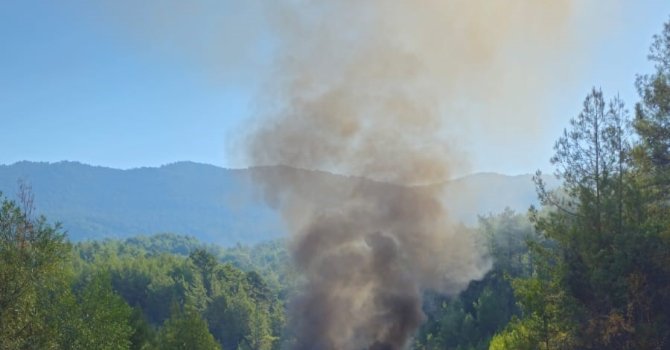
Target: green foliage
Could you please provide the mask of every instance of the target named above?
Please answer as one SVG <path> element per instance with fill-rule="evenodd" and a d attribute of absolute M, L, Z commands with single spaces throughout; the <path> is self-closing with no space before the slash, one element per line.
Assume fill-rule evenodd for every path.
<path fill-rule="evenodd" d="M 279 337 L 284 329 L 284 308 L 276 290 L 267 283 L 264 276 L 254 271 L 245 272 L 229 263 L 220 264 L 221 256 L 227 256 L 224 249 L 196 244 L 190 246 L 188 256 L 170 254 L 175 246 L 183 245 L 184 237 L 175 235 L 159 235 L 155 237 L 130 238 L 123 242 L 113 241 L 79 243 L 75 247 L 75 270 L 81 279 L 101 271 L 108 271 L 114 288 L 128 303 L 139 310 L 143 318 L 137 321 L 142 326 L 158 327 L 171 317 L 169 305 L 197 314 L 206 322 L 208 330 L 224 349 L 271 349 L 280 347 Z M 147 347 L 154 342 L 152 332 L 145 329 L 139 340 L 132 343 Z M 138 242 L 154 242 L 150 244 L 135 244 Z M 152 247 L 150 251 L 144 250 L 146 246 Z M 167 336 L 163 331 L 158 337 Z M 235 247 L 237 252 L 243 247 Z"/>
<path fill-rule="evenodd" d="M 670 282 L 668 278 L 670 257 L 670 209 L 668 205 L 670 184 L 670 90 L 668 80 L 670 69 L 670 21 L 661 35 L 656 36 L 649 57 L 656 65 L 656 73 L 639 77 L 637 84 L 642 100 L 636 107 L 636 119 L 633 124 L 637 137 L 630 148 L 631 137 L 627 127 L 627 114 L 621 101 L 616 97 L 607 105 L 601 91 L 594 90 L 587 96 L 582 113 L 570 122 L 570 127 L 557 142 L 552 162 L 556 167 L 556 174 L 563 182 L 561 191 L 547 191 L 542 181 L 536 182 L 543 207 L 542 211 L 533 210 L 532 215 L 536 228 L 547 239 L 546 244 L 531 244 L 531 251 L 537 257 L 530 276 L 513 280 L 513 287 L 523 316 L 515 319 L 491 341 L 490 349 L 554 349 L 593 348 L 640 349 L 663 348 L 670 334 L 669 308 Z"/>
<path fill-rule="evenodd" d="M 183 311 L 177 305 L 173 305 L 172 315 L 163 325 L 157 335 L 157 344 L 156 349 L 167 350 L 220 350 L 221 348 L 209 331 L 207 324 L 200 316 L 197 311 L 191 309 L 187 309 Z"/>
<path fill-rule="evenodd" d="M 203 249 L 204 245 L 194 237 L 178 235 L 170 233 L 164 233 L 148 236 L 138 236 L 129 238 L 119 243 L 119 250 L 123 250 L 142 252 L 151 255 L 164 254 L 168 253 L 170 254 L 187 256 L 197 249 Z M 118 252 L 124 255 L 124 251 Z"/>
<path fill-rule="evenodd" d="M 222 264 L 217 256 L 224 256 L 223 250 L 205 246 L 188 238 L 172 235 L 129 239 L 126 243 L 114 241 L 80 243 L 73 248 L 58 227 L 47 224 L 45 218 L 31 219 L 31 206 L 21 206 L 3 198 L 0 214 L 0 349 L 174 349 L 221 349 L 219 342 L 227 349 L 270 350 L 280 347 L 278 339 L 284 328 L 284 308 L 277 291 L 267 284 L 260 273 L 243 271 L 228 263 Z M 30 204 L 32 200 L 27 194 L 23 203 Z M 209 325 L 204 317 L 213 321 Z"/>
<path fill-rule="evenodd" d="M 665 23 L 663 31 L 655 36 L 648 57 L 655 66 L 654 73 L 639 76 L 636 82 L 637 88 L 642 100 L 636 105 L 636 118 L 634 124 L 635 130 L 639 137 L 639 143 L 636 148 L 635 154 L 637 163 L 650 177 L 646 179 L 656 188 L 655 194 L 661 196 L 666 193 L 670 182 L 668 175 L 670 167 L 670 58 L 670 21 Z"/>
<path fill-rule="evenodd" d="M 130 348 L 132 350 L 148 350 L 152 348 L 156 337 L 156 332 L 146 318 L 146 317 L 139 308 L 134 308 L 131 315 L 130 321 L 129 323 L 133 331 L 130 338 L 131 343 Z"/>
<path fill-rule="evenodd" d="M 258 273 L 272 290 L 277 290 L 282 299 L 288 298 L 288 295 L 293 292 L 297 285 L 298 278 L 290 257 L 283 240 L 276 240 L 257 244 L 251 247 L 239 245 L 224 250 L 217 255 L 222 262 L 227 263 L 246 271 L 253 271 Z"/>
<path fill-rule="evenodd" d="M 108 274 L 98 274 L 91 278 L 77 296 L 67 293 L 63 295 L 58 306 L 58 319 L 54 320 L 62 335 L 59 340 L 60 347 L 72 349 L 103 349 L 116 350 L 129 349 L 134 331 L 130 323 L 132 310 L 119 295 L 113 292 L 110 278 Z"/>
<path fill-rule="evenodd" d="M 63 272 L 69 247 L 64 240 L 64 236 L 58 225 L 53 226 L 46 223 L 46 219 L 42 217 L 35 219 L 31 218 L 32 200 L 27 193 L 22 199 L 23 208 L 16 203 L 6 199 L 0 194 L 1 207 L 0 212 L 0 343 L 3 349 L 48 348 L 54 345 L 48 334 L 50 330 L 44 319 L 45 313 L 42 300 L 61 285 L 61 279 L 66 277 Z"/>
<path fill-rule="evenodd" d="M 550 244 L 531 244 L 536 263 L 530 277 L 514 280 L 515 294 L 523 312 L 523 318 L 510 324 L 499 336 L 498 345 L 518 338 L 524 344 L 548 350 L 581 347 L 607 347 L 613 345 L 610 338 L 604 337 L 605 327 L 599 322 L 610 314 L 624 309 L 626 290 L 623 280 L 631 271 L 632 266 L 618 259 L 630 251 L 630 246 L 619 244 L 628 241 L 635 224 L 625 210 L 631 187 L 629 179 L 627 116 L 622 102 L 616 98 L 611 101 L 608 109 L 602 92 L 594 89 L 585 99 L 583 111 L 570 124 L 556 143 L 552 162 L 556 167 L 555 175 L 564 181 L 560 191 L 548 191 L 538 175 L 537 182 L 538 192 L 544 211 L 530 211 L 536 228 Z"/>
<path fill-rule="evenodd" d="M 513 319 L 503 332 L 497 335 L 491 343 L 492 348 L 495 343 L 502 341 L 504 345 L 514 341 L 509 349 L 523 348 L 544 349 L 572 349 L 576 347 L 573 337 L 575 331 L 571 316 L 573 316 L 571 305 L 572 301 L 558 285 L 558 281 L 535 277 L 515 279 L 513 285 L 518 302 L 523 312 L 523 319 Z"/>
<path fill-rule="evenodd" d="M 490 256 L 494 259 L 494 266 L 482 281 L 472 282 L 469 287 L 456 298 L 447 298 L 437 295 L 426 295 L 427 304 L 425 308 L 428 318 L 416 337 L 414 349 L 488 349 L 489 341 L 494 334 L 502 330 L 513 316 L 519 314 L 512 287 L 509 282 L 510 278 L 525 276 L 530 269 L 531 260 L 526 242 L 538 239 L 526 216 L 518 214 L 509 209 L 496 216 L 492 215 L 480 218 L 480 233 L 486 240 Z"/>
<path fill-rule="evenodd" d="M 497 334 L 491 339 L 489 347 L 490 350 L 506 350 L 510 349 L 521 350 L 535 350 L 539 349 L 540 337 L 535 330 L 541 328 L 540 322 L 541 321 L 534 317 L 527 317 L 522 320 L 514 317 L 507 326 L 504 332 Z"/>

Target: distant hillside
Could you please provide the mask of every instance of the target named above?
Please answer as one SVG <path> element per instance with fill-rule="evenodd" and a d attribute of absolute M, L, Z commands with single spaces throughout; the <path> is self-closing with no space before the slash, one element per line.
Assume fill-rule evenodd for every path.
<path fill-rule="evenodd" d="M 250 179 L 252 171 L 225 169 L 214 166 L 189 162 L 180 162 L 156 168 L 143 168 L 124 170 L 92 166 L 74 162 L 45 163 L 19 162 L 12 165 L 0 165 L 0 191 L 13 198 L 20 178 L 32 185 L 38 212 L 45 215 L 51 220 L 62 222 L 72 240 L 103 238 L 123 238 L 141 234 L 151 234 L 159 232 L 172 232 L 192 235 L 203 241 L 226 245 L 241 243 L 250 244 L 283 236 L 284 232 L 278 213 L 266 204 Z M 467 223 L 474 223 L 478 213 L 499 212 L 507 206 L 518 211 L 525 211 L 536 199 L 530 175 L 510 176 L 486 173 L 469 176 L 447 183 L 445 194 L 453 216 Z M 307 181 L 315 181 L 326 186 L 346 186 L 350 178 L 326 173 L 282 168 L 282 172 L 297 172 Z"/>
<path fill-rule="evenodd" d="M 204 241 L 228 245 L 237 242 L 251 243 L 281 236 L 281 227 L 278 215 L 255 196 L 246 171 L 224 169 L 213 166 L 186 162 L 168 165 L 157 168 L 143 168 L 123 170 L 91 166 L 73 162 L 45 163 L 21 162 L 8 166 L 0 166 L 0 190 L 11 197 L 16 193 L 18 179 L 24 179 L 32 185 L 38 211 L 52 220 L 61 221 L 72 239 L 112 237 L 117 238 L 160 232 L 173 232 L 193 235 Z"/>
<path fill-rule="evenodd" d="M 537 204 L 537 196 L 531 174 L 511 176 L 494 173 L 478 173 L 450 181 L 446 185 L 445 197 L 450 214 L 468 224 L 476 223 L 478 215 L 496 214 L 508 207 L 518 212 L 526 212 L 531 204 Z M 552 175 L 543 177 L 549 188 L 557 186 L 558 182 Z"/>

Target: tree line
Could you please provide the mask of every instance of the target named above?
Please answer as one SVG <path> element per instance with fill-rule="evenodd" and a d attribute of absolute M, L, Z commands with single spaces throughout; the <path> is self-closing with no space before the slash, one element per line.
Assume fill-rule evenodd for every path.
<path fill-rule="evenodd" d="M 255 271 L 245 271 L 216 257 L 217 251 L 198 244 L 191 238 L 173 235 L 135 238 L 124 243 L 116 241 L 69 243 L 59 225 L 49 225 L 44 217 L 33 218 L 30 193 L 21 189 L 18 202 L 2 198 L 0 213 L 0 349 L 145 349 L 246 349 L 263 350 L 278 349 L 284 321 L 284 308 L 277 291 L 265 282 L 265 278 Z"/>

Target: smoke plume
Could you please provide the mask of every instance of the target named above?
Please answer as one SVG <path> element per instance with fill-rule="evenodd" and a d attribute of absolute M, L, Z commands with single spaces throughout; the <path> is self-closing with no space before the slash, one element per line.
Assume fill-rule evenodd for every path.
<path fill-rule="evenodd" d="M 255 176 L 270 202 L 279 207 L 292 234 L 291 246 L 297 266 L 305 277 L 304 291 L 292 303 L 292 320 L 299 350 L 402 349 L 422 321 L 421 294 L 425 290 L 456 294 L 489 268 L 474 238 L 449 220 L 438 185 L 455 173 L 467 173 L 469 149 L 506 148 L 489 158 L 523 157 L 536 137 L 542 137 L 543 107 L 553 91 L 560 93 L 594 38 L 594 28 L 603 27 L 603 6 L 588 1 L 562 0 L 350 0 L 140 1 L 120 0 L 109 2 L 85 2 L 96 21 L 115 23 L 140 48 L 197 63 L 207 77 L 241 86 L 265 76 L 257 104 L 257 125 L 247 132 L 243 143 L 249 165 L 284 165 L 296 168 L 327 171 L 353 176 L 345 181 L 322 173 L 317 179 L 304 172 L 282 167 L 257 167 Z M 586 14 L 584 23 L 575 23 L 575 13 Z M 461 199 L 449 197 L 450 207 Z"/>
<path fill-rule="evenodd" d="M 282 167 L 256 168 L 255 177 L 265 189 L 270 201 L 279 205 L 290 227 L 292 234 L 291 248 L 296 265 L 306 280 L 303 290 L 291 304 L 291 326 L 297 337 L 296 349 L 402 349 L 423 319 L 421 296 L 423 290 L 430 289 L 453 294 L 465 287 L 471 279 L 481 277 L 488 267 L 487 261 L 483 259 L 474 238 L 450 223 L 436 194 L 429 190 L 377 182 L 360 178 L 342 178 Z"/>
<path fill-rule="evenodd" d="M 296 335 L 297 350 L 361 349 L 403 349 L 423 319 L 421 292 L 429 290 L 455 294 L 465 288 L 471 280 L 481 278 L 489 267 L 474 237 L 450 221 L 436 187 L 419 185 L 440 183 L 468 163 L 458 146 L 467 140 L 458 139 L 463 129 L 476 128 L 489 137 L 519 125 L 532 129 L 535 101 L 527 101 L 551 67 L 550 58 L 566 45 L 565 23 L 570 11 L 570 1 L 429 1 L 415 2 L 396 0 L 334 1 L 284 1 L 267 7 L 267 15 L 275 34 L 276 64 L 259 100 L 259 125 L 250 133 L 247 145 L 248 155 L 254 165 L 284 165 L 304 169 L 315 169 L 351 175 L 347 184 L 310 180 L 306 173 L 282 167 L 259 168 L 255 176 L 270 200 L 280 208 L 291 231 L 291 248 L 297 267 L 306 279 L 303 291 L 292 303 L 292 325 Z"/>

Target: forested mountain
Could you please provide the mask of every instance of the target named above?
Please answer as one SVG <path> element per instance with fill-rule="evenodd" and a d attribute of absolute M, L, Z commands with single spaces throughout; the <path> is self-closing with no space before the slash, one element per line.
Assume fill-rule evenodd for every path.
<path fill-rule="evenodd" d="M 152 234 L 158 232 L 173 232 L 192 235 L 203 241 L 226 245 L 241 243 L 249 244 L 281 237 L 284 232 L 279 216 L 263 199 L 262 195 L 251 183 L 251 172 L 264 169 L 236 170 L 189 162 L 180 162 L 156 168 L 142 168 L 123 170 L 87 165 L 75 162 L 44 163 L 20 162 L 10 165 L 0 165 L 0 191 L 12 199 L 17 191 L 19 180 L 31 185 L 36 200 L 35 204 L 38 212 L 61 222 L 72 240 L 127 237 L 139 234 Z M 447 183 L 445 194 L 450 211 L 454 217 L 468 224 L 476 223 L 477 215 L 502 211 L 506 206 L 521 212 L 537 201 L 530 175 L 508 176 L 491 173 L 481 173 L 457 179 Z M 347 177 L 321 172 L 283 168 L 282 171 L 302 172 L 301 176 L 328 185 L 352 185 Z M 494 190 L 497 196 L 488 196 Z"/>
<path fill-rule="evenodd" d="M 86 165 L 74 162 L 44 163 L 20 162 L 7 166 L 0 166 L 0 190 L 11 198 L 16 192 L 18 180 L 24 181 L 32 187 L 38 212 L 61 222 L 72 240 L 76 240 L 109 237 L 126 237 L 138 234 L 149 234 L 159 232 L 175 232 L 193 235 L 205 241 L 226 244 L 238 242 L 250 243 L 279 237 L 282 231 L 278 216 L 255 193 L 250 183 L 247 172 L 240 170 L 229 170 L 207 165 L 186 162 L 168 165 L 158 168 L 141 168 L 129 170 L 120 170 Z"/>

